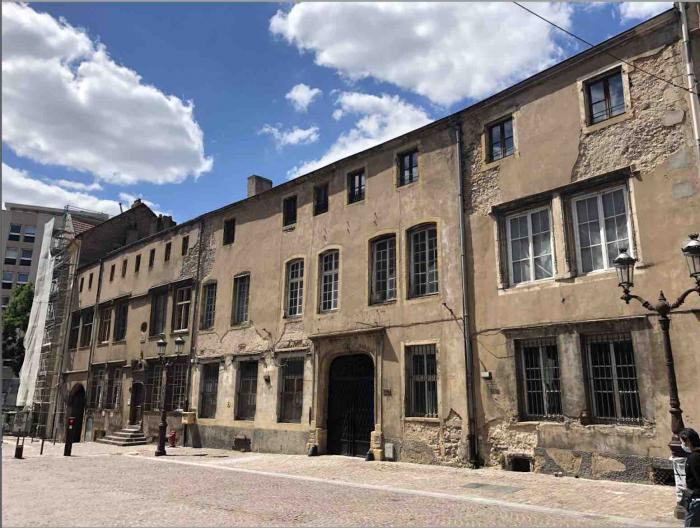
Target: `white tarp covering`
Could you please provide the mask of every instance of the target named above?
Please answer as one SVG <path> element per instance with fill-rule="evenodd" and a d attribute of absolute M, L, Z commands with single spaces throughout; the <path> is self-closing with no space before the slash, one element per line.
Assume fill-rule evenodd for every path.
<path fill-rule="evenodd" d="M 17 406 L 31 408 L 34 398 L 36 381 L 40 363 L 49 298 L 52 282 L 55 257 L 51 255 L 52 238 L 55 220 L 52 218 L 44 225 L 44 229 L 40 255 L 34 288 L 34 296 L 27 331 L 24 338 L 25 356 L 19 376 L 20 382 L 17 398 Z"/>

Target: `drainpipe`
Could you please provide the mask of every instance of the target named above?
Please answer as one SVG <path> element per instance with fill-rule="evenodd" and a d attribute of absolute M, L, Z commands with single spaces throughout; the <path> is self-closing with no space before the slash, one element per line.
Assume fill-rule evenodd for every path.
<path fill-rule="evenodd" d="M 464 165 L 463 152 L 464 148 L 461 124 L 457 123 L 454 127 L 457 141 L 458 157 L 459 207 L 458 211 L 460 231 L 460 246 L 461 256 L 460 267 L 462 283 L 462 323 L 466 372 L 466 389 L 468 416 L 468 430 L 469 460 L 473 467 L 479 467 L 480 463 L 478 452 L 476 428 L 476 399 L 474 387 L 474 366 L 473 352 L 470 335 L 470 330 L 468 318 L 468 291 L 467 278 L 466 233 L 464 203 Z"/>
<path fill-rule="evenodd" d="M 687 6 L 685 2 L 678 2 L 677 6 L 680 13 L 683 44 L 683 56 L 686 68 L 687 84 L 691 93 L 689 93 L 691 114 L 693 128 L 694 138 L 698 154 L 698 169 L 700 172 L 700 105 L 698 101 L 697 88 L 697 82 L 695 77 L 690 38 L 689 37 L 689 29 L 686 11 Z"/>

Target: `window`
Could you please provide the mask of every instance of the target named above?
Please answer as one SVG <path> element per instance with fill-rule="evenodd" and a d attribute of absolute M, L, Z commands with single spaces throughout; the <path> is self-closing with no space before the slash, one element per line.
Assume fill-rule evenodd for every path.
<path fill-rule="evenodd" d="M 106 395 L 105 376 L 105 370 L 102 366 L 98 368 L 93 368 L 92 376 L 90 380 L 88 407 L 94 409 L 102 407 L 103 399 Z"/>
<path fill-rule="evenodd" d="M 597 270 L 613 268 L 613 260 L 618 255 L 621 248 L 630 249 L 628 208 L 625 188 L 618 188 L 575 199 L 573 208 L 577 258 L 580 271 L 585 273 Z"/>
<path fill-rule="evenodd" d="M 553 277 L 552 240 L 550 222 L 550 214 L 548 208 L 543 208 L 512 216 L 506 219 L 509 262 L 509 275 L 511 284 L 515 284 Z"/>
<path fill-rule="evenodd" d="M 2 289 L 12 289 L 14 277 L 13 272 L 5 271 L 3 271 L 2 276 Z"/>
<path fill-rule="evenodd" d="M 633 347 L 630 334 L 604 334 L 583 337 L 589 377 L 589 386 L 592 416 L 596 421 L 617 423 L 622 422 L 638 422 L 642 419 L 637 381 Z"/>
<path fill-rule="evenodd" d="M 24 242 L 31 243 L 35 242 L 36 234 L 36 227 L 34 226 L 25 226 L 24 233 Z"/>
<path fill-rule="evenodd" d="M 290 317 L 302 315 L 303 311 L 303 289 L 304 261 L 300 258 L 287 263 L 286 277 L 287 281 L 286 293 L 285 316 Z"/>
<path fill-rule="evenodd" d="M 348 199 L 348 203 L 353 203 L 364 200 L 365 194 L 365 174 L 363 169 L 352 173 L 348 174 L 347 179 Z"/>
<path fill-rule="evenodd" d="M 399 174 L 398 185 L 401 186 L 412 183 L 418 180 L 418 153 L 417 148 L 413 150 L 399 155 L 398 159 L 399 165 Z"/>
<path fill-rule="evenodd" d="M 94 315 L 94 309 L 90 308 L 92 309 L 84 310 L 81 314 L 81 320 L 80 343 L 80 347 L 89 347 L 91 340 Z"/>
<path fill-rule="evenodd" d="M 233 325 L 240 324 L 247 322 L 249 318 L 248 310 L 249 304 L 249 296 L 250 274 L 244 274 L 234 278 L 234 298 Z"/>
<path fill-rule="evenodd" d="M 92 287 L 93 279 L 93 273 L 90 273 L 88 279 L 88 289 L 89 291 Z"/>
<path fill-rule="evenodd" d="M 523 418 L 536 420 L 562 417 L 562 409 L 558 354 L 556 341 L 553 337 L 546 339 L 540 339 L 524 340 L 519 343 L 524 396 L 522 408 Z"/>
<path fill-rule="evenodd" d="M 119 302 L 115 306 L 115 316 L 114 333 L 113 337 L 114 341 L 121 341 L 125 339 L 126 335 L 129 303 L 128 300 Z"/>
<path fill-rule="evenodd" d="M 337 309 L 338 305 L 339 289 L 339 250 L 331 250 L 324 253 L 320 256 L 320 278 L 321 282 L 320 293 L 320 311 L 324 312 Z"/>
<path fill-rule="evenodd" d="M 226 245 L 234 243 L 235 239 L 235 219 L 231 218 L 233 219 L 228 219 L 224 221 L 223 240 L 223 244 Z"/>
<path fill-rule="evenodd" d="M 4 260 L 4 264 L 9 265 L 16 265 L 19 253 L 17 248 L 7 248 L 6 251 Z"/>
<path fill-rule="evenodd" d="M 625 112 L 625 105 L 622 76 L 622 72 L 618 69 L 617 71 L 602 78 L 590 81 L 586 83 L 587 108 L 589 124 L 595 124 Z"/>
<path fill-rule="evenodd" d="M 100 310 L 100 319 L 99 326 L 98 339 L 100 343 L 105 343 L 109 342 L 110 333 L 112 306 L 104 307 Z"/>
<path fill-rule="evenodd" d="M 257 380 L 258 376 L 258 361 L 246 361 L 239 364 L 239 377 L 236 413 L 235 419 L 240 420 L 253 420 L 255 416 L 256 408 Z"/>
<path fill-rule="evenodd" d="M 23 266 L 31 266 L 32 260 L 33 251 L 30 249 L 22 249 L 21 252 L 20 265 Z"/>
<path fill-rule="evenodd" d="M 173 319 L 173 330 L 177 331 L 180 330 L 187 330 L 189 326 L 189 316 L 191 300 L 191 286 L 182 287 L 175 290 L 174 314 Z"/>
<path fill-rule="evenodd" d="M 406 347 L 407 383 L 407 416 L 414 417 L 437 417 L 438 409 L 436 352 L 435 345 L 415 345 Z"/>
<path fill-rule="evenodd" d="M 150 361 L 147 366 L 145 377 L 145 393 L 144 410 L 159 410 L 162 396 L 162 378 L 163 374 L 160 362 Z"/>
<path fill-rule="evenodd" d="M 314 205 L 313 214 L 318 215 L 322 214 L 328 211 L 328 191 L 329 187 L 327 183 L 325 184 L 314 187 Z"/>
<path fill-rule="evenodd" d="M 27 273 L 26 273 L 21 272 L 17 273 L 17 284 L 20 285 L 27 284 L 29 280 L 29 274 Z"/>
<path fill-rule="evenodd" d="M 297 220 L 297 196 L 291 196 L 283 199 L 283 225 L 284 227 L 295 224 Z"/>
<path fill-rule="evenodd" d="M 126 259 L 124 259 L 122 263 L 121 273 L 121 277 L 123 278 L 127 277 L 126 276 L 128 265 L 128 260 Z"/>
<path fill-rule="evenodd" d="M 115 266 L 116 265 L 112 264 L 110 270 L 110 275 L 109 280 L 111 283 L 114 279 L 115 271 Z"/>
<path fill-rule="evenodd" d="M 371 282 L 370 303 L 379 303 L 395 299 L 396 297 L 396 253 L 395 246 L 396 238 L 393 234 L 371 242 Z"/>
<path fill-rule="evenodd" d="M 21 225 L 17 224 L 10 224 L 9 234 L 8 236 L 8 240 L 13 241 L 19 241 L 20 239 L 21 229 Z"/>
<path fill-rule="evenodd" d="M 488 146 L 488 161 L 496 161 L 513 154 L 514 150 L 513 133 L 513 124 L 512 117 L 494 124 L 488 126 L 487 130 L 488 132 L 487 140 Z"/>
<path fill-rule="evenodd" d="M 81 316 L 80 312 L 74 312 L 71 317 L 71 324 L 69 332 L 68 348 L 73 349 L 77 348 L 80 329 Z"/>
<path fill-rule="evenodd" d="M 81 277 L 80 280 L 79 288 L 79 292 L 82 293 L 84 284 L 84 277 Z"/>
<path fill-rule="evenodd" d="M 215 313 L 215 309 L 217 286 L 216 282 L 204 285 L 203 290 L 203 301 L 200 325 L 200 329 L 208 329 L 212 327 L 214 323 Z"/>
<path fill-rule="evenodd" d="M 165 246 L 164 257 L 164 262 L 168 262 L 170 259 L 172 243 L 171 242 L 167 242 Z"/>
<path fill-rule="evenodd" d="M 304 360 L 300 358 L 298 359 L 289 359 L 284 362 L 281 367 L 281 397 L 280 422 L 297 423 L 301 421 L 302 406 L 303 400 L 303 382 Z"/>
<path fill-rule="evenodd" d="M 148 265 L 149 269 L 153 267 L 154 266 L 155 258 L 155 248 L 154 248 L 150 250 L 149 255 L 149 261 Z"/>
<path fill-rule="evenodd" d="M 204 364 L 202 367 L 202 377 L 200 405 L 200 411 L 199 416 L 202 418 L 214 418 L 216 413 L 218 385 L 219 369 L 219 363 L 214 363 Z"/>
<path fill-rule="evenodd" d="M 117 368 L 108 372 L 108 376 L 106 394 L 101 406 L 103 409 L 119 409 L 120 405 L 122 380 L 121 369 Z"/>
<path fill-rule="evenodd" d="M 145 402 L 144 409 L 153 411 L 161 410 L 161 402 L 164 395 L 165 401 L 165 410 L 170 411 L 178 409 L 183 409 L 185 406 L 185 391 L 187 372 L 187 364 L 185 360 L 181 359 L 174 359 L 168 368 L 167 377 L 167 384 L 163 395 L 163 369 L 159 362 L 153 361 L 148 364 L 145 377 Z"/>
<path fill-rule="evenodd" d="M 141 260 L 141 256 L 139 253 L 135 258 L 135 267 L 134 269 L 135 273 L 138 273 L 140 269 Z"/>
<path fill-rule="evenodd" d="M 166 320 L 167 300 L 167 291 L 162 290 L 151 294 L 150 333 L 151 336 L 155 336 L 164 332 Z"/>
<path fill-rule="evenodd" d="M 181 254 L 182 256 L 186 256 L 188 252 L 189 246 L 189 236 L 184 236 L 182 239 Z"/>
<path fill-rule="evenodd" d="M 408 234 L 410 247 L 409 270 L 409 291 L 410 297 L 415 297 L 432 294 L 438 292 L 438 260 L 436 228 L 433 224 L 412 229 Z"/>

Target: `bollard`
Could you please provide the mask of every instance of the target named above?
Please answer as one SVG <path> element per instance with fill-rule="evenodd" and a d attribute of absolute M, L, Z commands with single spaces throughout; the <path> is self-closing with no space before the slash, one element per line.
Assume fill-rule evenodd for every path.
<path fill-rule="evenodd" d="M 43 438 L 42 437 L 40 451 L 40 455 L 43 455 L 44 443 L 45 439 Z"/>
<path fill-rule="evenodd" d="M 66 436 L 64 450 L 64 456 L 71 456 L 72 447 L 73 439 L 73 428 L 76 421 L 76 417 L 70 417 L 68 420 L 68 427 L 66 432 Z"/>
<path fill-rule="evenodd" d="M 20 440 L 20 436 L 18 433 L 14 457 L 14 458 L 18 459 L 22 459 L 23 457 L 24 437 L 22 437 L 22 442 L 21 446 L 19 442 Z"/>

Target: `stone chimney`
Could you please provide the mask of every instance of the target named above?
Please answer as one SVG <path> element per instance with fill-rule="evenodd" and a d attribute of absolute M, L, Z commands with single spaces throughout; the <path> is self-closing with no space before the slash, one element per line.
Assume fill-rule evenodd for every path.
<path fill-rule="evenodd" d="M 272 188 L 273 184 L 271 180 L 257 175 L 252 175 L 248 177 L 247 184 L 247 197 L 250 197 L 259 194 Z"/>

